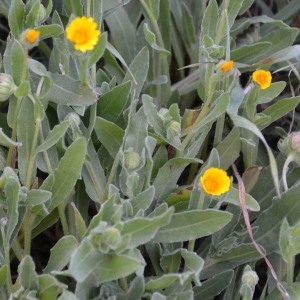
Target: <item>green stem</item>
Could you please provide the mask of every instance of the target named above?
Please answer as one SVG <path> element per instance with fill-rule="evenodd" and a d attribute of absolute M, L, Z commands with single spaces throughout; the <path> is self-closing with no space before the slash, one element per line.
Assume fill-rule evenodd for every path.
<path fill-rule="evenodd" d="M 119 165 L 121 158 L 120 150 L 117 154 L 112 167 L 108 178 L 106 184 L 104 191 L 103 201 L 105 201 L 105 199 L 107 199 L 108 190 L 109 186 L 112 182 L 114 178 L 116 175 L 117 169 Z"/>
<path fill-rule="evenodd" d="M 31 243 L 32 232 L 31 227 L 31 207 L 29 206 L 27 206 L 25 215 L 23 223 L 24 235 L 24 255 L 30 255 Z"/>
<path fill-rule="evenodd" d="M 156 19 L 151 10 L 146 3 L 145 0 L 140 0 L 140 2 L 144 11 L 145 16 L 149 21 L 156 37 L 158 46 L 164 49 L 165 49 L 164 43 L 161 35 L 157 20 Z M 170 80 L 169 67 L 167 59 L 167 57 L 163 56 L 161 56 L 165 54 L 160 54 L 161 60 L 161 68 L 162 74 L 167 76 L 168 80 L 166 90 L 170 92 Z M 164 99 L 161 99 L 167 95 L 161 95 L 162 85 L 161 85 L 159 86 L 158 87 L 158 97 L 159 105 L 160 107 Z M 165 101 L 169 100 L 165 99 Z"/>
<path fill-rule="evenodd" d="M 5 264 L 6 264 L 7 269 L 6 276 L 6 285 L 8 294 L 11 295 L 12 293 L 12 281 L 11 277 L 10 260 L 10 255 L 8 241 L 6 240 L 6 236 L 4 228 L 4 225 L 1 224 L 1 231 L 3 243 Z"/>
<path fill-rule="evenodd" d="M 224 113 L 217 119 L 216 126 L 215 134 L 214 138 L 214 142 L 213 144 L 215 148 L 222 140 L 223 133 L 224 127 L 225 113 Z"/>
<path fill-rule="evenodd" d="M 90 106 L 90 122 L 85 135 L 87 141 L 89 141 L 91 137 L 91 135 L 95 125 L 97 113 L 97 103 L 94 103 L 94 104 Z"/>
<path fill-rule="evenodd" d="M 23 250 L 20 244 L 20 243 L 19 239 L 14 239 L 12 242 L 12 249 L 16 257 L 19 261 L 21 261 L 23 256 Z"/>
<path fill-rule="evenodd" d="M 205 194 L 202 192 L 200 195 L 197 207 L 197 210 L 202 210 L 204 205 Z M 190 240 L 188 243 L 188 250 L 192 252 L 194 251 L 195 244 L 195 240 Z"/>
<path fill-rule="evenodd" d="M 294 159 L 293 155 L 290 154 L 285 161 L 284 166 L 283 164 L 282 174 L 282 178 L 284 190 L 286 191 L 288 190 L 287 177 L 288 167 L 291 162 L 295 160 Z"/>
<path fill-rule="evenodd" d="M 69 229 L 67 219 L 65 213 L 65 208 L 64 203 L 60 203 L 62 204 L 58 205 L 58 209 L 59 217 L 61 222 L 64 235 L 69 235 Z"/>
<path fill-rule="evenodd" d="M 90 17 L 91 13 L 91 0 L 86 0 L 86 16 L 89 17 Z"/>
<path fill-rule="evenodd" d="M 18 117 L 21 106 L 22 100 L 22 98 L 18 98 L 16 99 L 17 101 L 16 107 L 15 109 L 13 122 L 11 139 L 14 141 L 16 141 L 17 133 L 17 129 Z M 12 146 L 10 147 L 8 152 L 6 165 L 8 166 L 12 166 L 12 161 L 14 149 L 16 147 Z"/>
<path fill-rule="evenodd" d="M 290 256 L 287 263 L 287 284 L 290 286 L 292 286 L 294 277 L 294 271 L 295 257 L 292 255 L 290 255 Z"/>
<path fill-rule="evenodd" d="M 34 134 L 32 143 L 31 148 L 30 155 L 27 168 L 26 175 L 25 183 L 27 188 L 30 188 L 31 182 L 32 173 L 34 168 L 34 164 L 36 160 L 36 150 L 39 133 L 40 129 L 40 125 L 41 121 L 37 120 L 36 122 Z"/>
<path fill-rule="evenodd" d="M 89 174 L 91 178 L 100 203 L 103 203 L 103 193 L 98 183 L 96 174 L 95 173 L 94 169 L 89 161 L 86 160 L 85 165 Z"/>
<path fill-rule="evenodd" d="M 47 151 L 43 151 L 42 153 L 44 160 L 45 164 L 49 174 L 52 174 L 53 173 L 53 169 L 51 165 L 51 164 Z M 42 122 L 40 125 L 39 134 L 39 138 L 41 145 L 44 141 L 44 138 L 42 126 Z"/>
<path fill-rule="evenodd" d="M 205 102 L 197 118 L 192 127 L 189 131 L 187 135 L 183 141 L 181 145 L 181 152 L 183 152 L 187 146 L 188 144 L 194 136 L 194 130 L 198 125 L 209 110 L 210 102 L 211 101 L 206 101 L 208 102 Z"/>

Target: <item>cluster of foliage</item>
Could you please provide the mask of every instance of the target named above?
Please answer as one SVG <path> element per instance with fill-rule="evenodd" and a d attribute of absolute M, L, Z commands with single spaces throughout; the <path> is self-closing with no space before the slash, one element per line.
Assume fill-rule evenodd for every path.
<path fill-rule="evenodd" d="M 247 0 L 127 0 L 45 0 L 2 0 L 0 4 L 2 41 L 0 51 L 0 293 L 1 299 L 115 299 L 119 300 L 208 299 L 299 299 L 300 289 L 299 264 L 295 258 L 300 252 L 300 209 L 299 194 L 300 156 L 299 117 L 296 111 L 300 98 L 295 92 L 300 80 L 299 70 L 300 48 L 297 44 L 298 30 L 295 25 L 300 4 L 298 0 L 285 1 L 274 0 L 272 10 L 263 1 Z M 31 251 L 39 247 L 48 248 L 49 253 L 39 266 L 41 253 Z"/>

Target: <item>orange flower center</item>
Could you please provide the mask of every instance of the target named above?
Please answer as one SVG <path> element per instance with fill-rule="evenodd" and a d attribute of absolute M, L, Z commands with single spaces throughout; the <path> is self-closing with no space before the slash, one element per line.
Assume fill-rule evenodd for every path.
<path fill-rule="evenodd" d="M 84 29 L 79 28 L 75 33 L 74 31 L 74 40 L 76 44 L 84 44 L 88 42 L 90 38 L 90 37 L 87 31 Z"/>
<path fill-rule="evenodd" d="M 25 35 L 25 38 L 28 43 L 32 44 L 36 42 L 39 37 L 40 33 L 39 31 L 33 29 L 29 29 Z"/>

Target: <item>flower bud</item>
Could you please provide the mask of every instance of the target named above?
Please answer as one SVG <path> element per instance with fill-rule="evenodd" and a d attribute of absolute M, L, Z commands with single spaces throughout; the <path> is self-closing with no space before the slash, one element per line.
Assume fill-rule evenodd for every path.
<path fill-rule="evenodd" d="M 161 108 L 158 113 L 159 116 L 164 123 L 169 121 L 173 119 L 172 118 L 168 109 L 164 108 Z"/>
<path fill-rule="evenodd" d="M 242 284 L 245 284 L 251 288 L 254 289 L 259 280 L 258 276 L 256 272 L 250 269 L 245 270 L 242 276 Z"/>
<path fill-rule="evenodd" d="M 127 169 L 132 170 L 136 169 L 140 164 L 140 155 L 137 153 L 133 151 L 132 151 L 125 154 L 125 167 L 126 165 Z"/>
<path fill-rule="evenodd" d="M 278 145 L 278 149 L 287 156 L 292 156 L 294 161 L 299 165 L 300 165 L 300 131 L 296 132 L 294 132 L 288 135 L 286 138 L 279 140 Z"/>
<path fill-rule="evenodd" d="M 103 234 L 103 242 L 111 249 L 115 249 L 117 245 L 118 245 L 121 240 L 121 236 L 120 232 L 117 228 L 113 227 L 109 227 Z"/>
<path fill-rule="evenodd" d="M 12 76 L 8 74 L 4 73 L 0 73 L 0 100 L 1 102 L 6 100 L 14 93 L 16 89 L 16 85 L 14 83 Z"/>
<path fill-rule="evenodd" d="M 179 136 L 181 132 L 181 126 L 179 122 L 172 120 L 174 121 L 170 121 L 167 126 L 167 134 L 168 138 L 170 136 Z"/>

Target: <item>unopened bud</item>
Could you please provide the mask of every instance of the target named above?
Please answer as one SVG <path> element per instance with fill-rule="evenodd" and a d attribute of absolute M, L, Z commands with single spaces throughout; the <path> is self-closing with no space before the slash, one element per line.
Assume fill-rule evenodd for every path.
<path fill-rule="evenodd" d="M 12 76 L 8 74 L 4 73 L 0 73 L 0 100 L 1 102 L 6 100 L 14 93 L 16 89 L 16 85 L 14 83 Z"/>
<path fill-rule="evenodd" d="M 245 270 L 242 276 L 242 284 L 246 284 L 247 285 L 251 288 L 254 289 L 254 288 L 258 282 L 259 279 L 257 273 L 254 271 L 250 269 L 251 270 Z"/>
<path fill-rule="evenodd" d="M 116 247 L 119 243 L 121 239 L 121 235 L 119 230 L 118 229 L 114 227 L 109 227 L 103 234 L 103 241 L 109 248 L 113 249 L 117 248 Z"/>
<path fill-rule="evenodd" d="M 126 167 L 130 170 L 133 170 L 137 168 L 140 164 L 140 155 L 137 153 L 133 151 L 132 151 L 125 154 L 125 163 Z"/>
<path fill-rule="evenodd" d="M 172 120 L 174 121 L 169 122 L 167 126 L 167 135 L 174 136 L 179 136 L 181 131 L 181 126 L 179 122 Z"/>
<path fill-rule="evenodd" d="M 290 134 L 285 138 L 280 140 L 278 143 L 278 146 L 279 150 L 287 156 L 292 156 L 294 161 L 299 165 L 300 165 L 300 131 L 298 131 Z"/>

